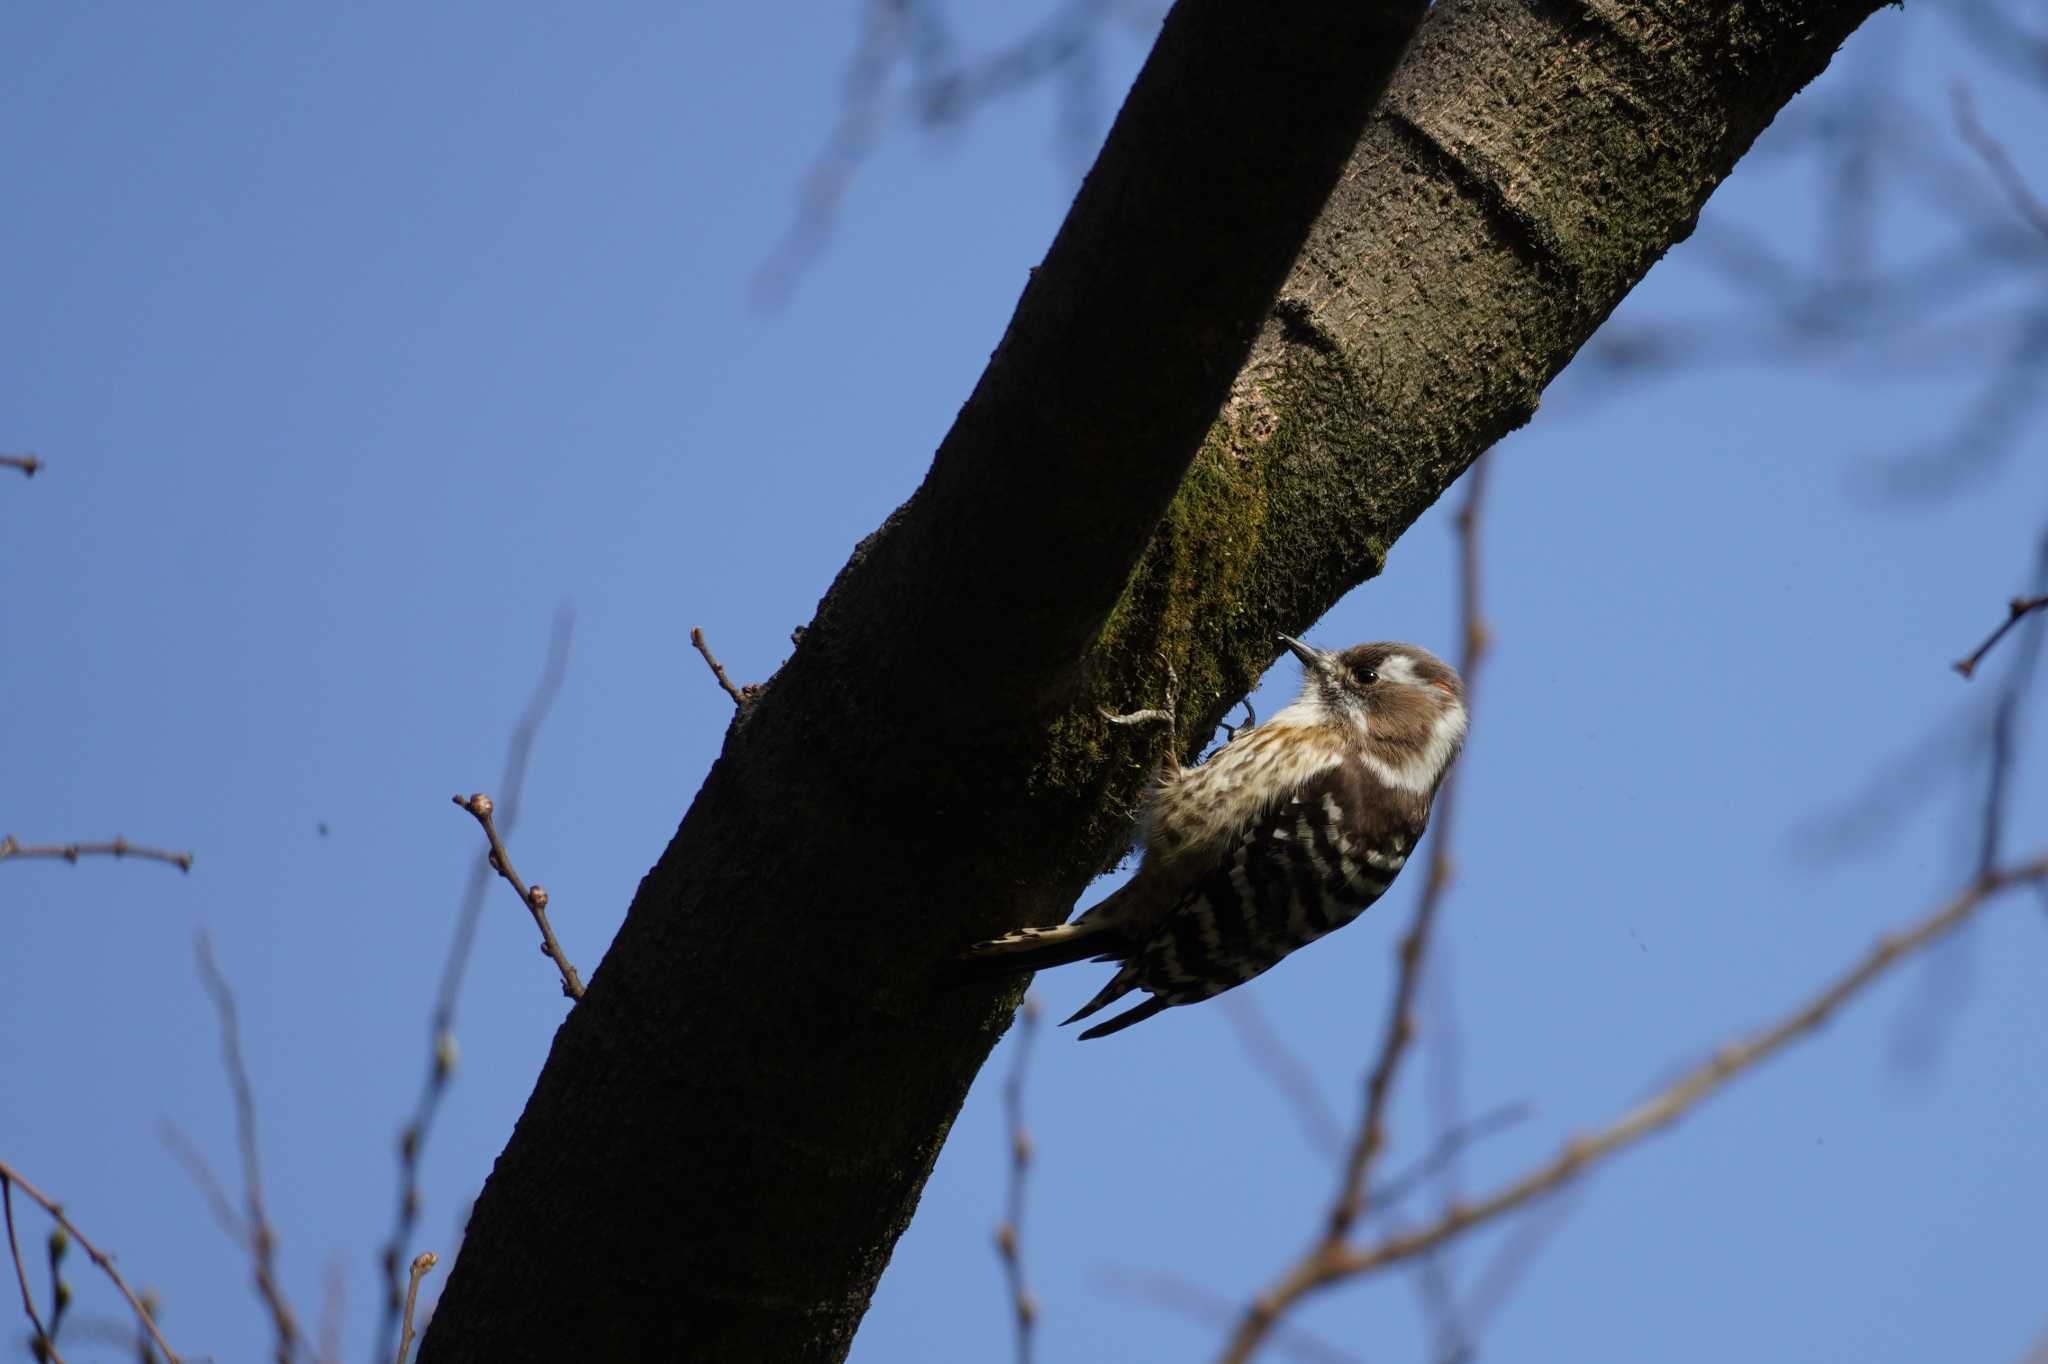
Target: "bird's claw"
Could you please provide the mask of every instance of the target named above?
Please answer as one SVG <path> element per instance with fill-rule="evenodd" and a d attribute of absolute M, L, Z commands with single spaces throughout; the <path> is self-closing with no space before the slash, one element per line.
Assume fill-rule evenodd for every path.
<path fill-rule="evenodd" d="M 1161 661 L 1167 674 L 1166 696 L 1164 707 L 1144 709 L 1120 715 L 1112 713 L 1105 707 L 1098 706 L 1098 713 L 1110 723 L 1126 727 L 1150 724 L 1164 724 L 1170 729 L 1177 727 L 1177 675 L 1171 664 L 1162 657 Z"/>
<path fill-rule="evenodd" d="M 1240 701 L 1246 712 L 1246 719 L 1242 724 L 1233 726 L 1225 722 L 1220 722 L 1219 727 L 1225 731 L 1226 743 L 1232 742 L 1240 732 L 1257 726 L 1258 719 L 1248 696 Z"/>

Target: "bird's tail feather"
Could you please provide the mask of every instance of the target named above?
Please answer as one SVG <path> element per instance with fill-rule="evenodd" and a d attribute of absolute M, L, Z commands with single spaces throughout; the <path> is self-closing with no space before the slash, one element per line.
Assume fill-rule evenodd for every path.
<path fill-rule="evenodd" d="M 1105 986 L 1082 1007 L 1062 1022 L 1061 1026 L 1066 1026 L 1089 1016 L 1130 992 L 1136 985 L 1135 975 L 1131 968 L 1127 966 L 1117 972 Z M 1090 1030 L 1091 1035 L 1100 1030 Z"/>
<path fill-rule="evenodd" d="M 1136 883 L 1131 881 L 1070 922 L 1047 928 L 1028 928 L 970 946 L 954 964 L 953 979 L 960 981 L 993 979 L 1071 963 L 1092 957 L 1101 960 L 1121 960 L 1129 947 L 1116 925 L 1122 907 Z"/>
<path fill-rule="evenodd" d="M 1171 1001 L 1155 996 L 1104 1023 L 1095 1026 L 1081 1033 L 1079 1040 L 1089 1040 L 1109 1035 L 1144 1021 L 1171 1006 Z"/>
<path fill-rule="evenodd" d="M 1116 945 L 1115 933 L 1106 923 L 1081 920 L 1048 928 L 1028 928 L 970 946 L 955 964 L 955 975 L 960 980 L 989 979 L 1025 973 L 1101 955 Z"/>

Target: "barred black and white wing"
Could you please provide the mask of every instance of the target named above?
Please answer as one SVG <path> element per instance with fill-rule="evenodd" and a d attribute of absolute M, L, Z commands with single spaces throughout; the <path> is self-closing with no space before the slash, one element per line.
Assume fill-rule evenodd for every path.
<path fill-rule="evenodd" d="M 1170 1007 L 1210 998 L 1261 974 L 1290 953 L 1352 921 L 1373 904 L 1394 880 L 1424 829 L 1428 803 L 1391 788 L 1355 757 L 1322 772 L 1236 837 L 1219 860 L 1196 877 L 1144 940 L 1133 944 L 1117 976 L 1068 1023 L 1090 1015 L 1134 989 L 1145 989 L 1153 999 L 1082 1034 L 1084 1039 L 1113 1033 Z"/>

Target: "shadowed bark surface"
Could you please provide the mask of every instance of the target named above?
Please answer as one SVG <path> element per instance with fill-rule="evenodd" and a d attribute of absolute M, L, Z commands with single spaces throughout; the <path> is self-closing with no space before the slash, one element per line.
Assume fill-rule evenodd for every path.
<path fill-rule="evenodd" d="M 477 1206 L 421 1360 L 839 1360 L 975 1073 L 1008 1020 L 1016 991 L 938 989 L 937 971 L 968 940 L 1059 918 L 1123 848 L 1148 741 L 1094 714 L 1158 701 L 1168 657 L 1182 680 L 1178 748 L 1192 751 L 1276 654 L 1275 632 L 1298 632 L 1383 564 L 1389 546 L 1490 443 L 1530 418 L 1542 389 L 1657 258 L 1690 230 L 1705 199 L 1786 100 L 1817 73 L 1874 3 L 1452 0 L 1434 8 L 1379 99 L 1419 3 L 1249 6 L 1182 0 L 997 352 L 917 493 L 854 552 L 789 661 L 743 716 L 574 1011 Z"/>

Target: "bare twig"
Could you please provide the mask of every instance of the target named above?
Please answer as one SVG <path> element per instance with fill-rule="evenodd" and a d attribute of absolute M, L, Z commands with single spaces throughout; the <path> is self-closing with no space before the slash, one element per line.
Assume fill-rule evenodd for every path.
<path fill-rule="evenodd" d="M 890 75 L 907 48 L 910 31 L 906 5 L 872 0 L 867 4 L 863 35 L 843 83 L 844 105 L 827 145 L 801 183 L 798 214 L 785 238 L 756 270 L 752 290 L 757 303 L 766 307 L 786 298 L 802 268 L 821 250 L 835 222 L 841 200 L 876 141 L 884 118 L 883 93 Z"/>
<path fill-rule="evenodd" d="M 1984 657 L 2027 615 L 2048 605 L 2048 594 L 2031 597 L 2016 597 L 2009 601 L 2007 618 L 1968 656 L 1954 663 L 1953 668 L 1966 679 L 1971 678 Z"/>
<path fill-rule="evenodd" d="M 721 688 L 730 696 L 737 709 L 743 709 L 759 694 L 760 684 L 749 684 L 743 687 L 734 684 L 719 661 L 710 651 L 701 628 L 693 627 L 690 632 L 691 643 L 704 659 Z"/>
<path fill-rule="evenodd" d="M 108 842 L 76 842 L 64 844 L 35 845 L 21 844 L 13 834 L 0 838 L 0 861 L 16 858 L 36 858 L 61 859 L 74 864 L 86 856 L 132 857 L 157 861 L 176 866 L 182 871 L 190 872 L 194 858 L 191 852 L 172 851 L 132 844 L 120 836 Z"/>
<path fill-rule="evenodd" d="M 396 1364 L 405 1364 L 414 1338 L 414 1318 L 418 1291 L 422 1279 L 437 1263 L 437 1256 L 432 1252 L 421 1252 L 411 1263 L 409 1284 L 404 1305 L 400 1340 L 396 1357 Z"/>
<path fill-rule="evenodd" d="M 152 1332 L 154 1328 L 153 1322 L 148 1330 L 136 1327 L 132 1338 L 138 1364 L 158 1364 L 156 1351 L 152 1347 Z M 161 1303 L 154 1290 L 144 1289 L 140 1297 L 141 1306 L 153 1317 L 161 1312 Z M 169 1364 L 177 1364 L 175 1357 L 166 1355 Z"/>
<path fill-rule="evenodd" d="M 1576 1186 L 1569 1186 L 1530 1206 L 1494 1254 L 1476 1282 L 1461 1301 L 1462 1317 L 1475 1338 L 1506 1302 L 1537 1257 L 1544 1243 L 1557 1232 L 1577 1204 Z"/>
<path fill-rule="evenodd" d="M 1366 1082 L 1364 1115 L 1350 1146 L 1343 1179 L 1322 1230 L 1294 1266 L 1245 1312 L 1223 1358 L 1229 1362 L 1249 1359 L 1281 1313 L 1302 1295 L 1298 1284 L 1315 1278 L 1321 1266 L 1341 1251 L 1366 1207 L 1373 1166 L 1386 1144 L 1386 1125 L 1394 1084 L 1416 1030 L 1415 1003 L 1432 931 L 1452 879 L 1451 836 L 1461 778 L 1454 770 L 1435 800 L 1431 821 L 1433 840 L 1429 876 L 1398 949 L 1396 982 L 1380 1047 Z M 1478 521 L 1492 456 L 1484 454 L 1469 471 L 1466 497 L 1456 518 L 1460 547 L 1460 614 L 1463 634 L 1459 665 L 1469 700 L 1490 641 L 1482 610 Z"/>
<path fill-rule="evenodd" d="M 98 1345 L 106 1345 L 146 1351 L 148 1359 L 155 1360 L 155 1352 L 150 1346 L 147 1335 L 138 1324 L 128 1320 L 96 1315 L 82 1315 L 67 1319 L 67 1330 L 62 1333 L 65 1338 Z M 153 1313 L 160 1310 L 149 1292 L 144 1292 L 143 1300 Z M 53 1339 L 60 1334 L 54 1321 L 50 1325 Z"/>
<path fill-rule="evenodd" d="M 1333 1158 L 1344 1148 L 1343 1128 L 1306 1065 L 1272 1026 L 1251 991 L 1234 991 L 1223 994 L 1218 1001 L 1253 1066 L 1288 1104 L 1307 1143 L 1320 1154 Z"/>
<path fill-rule="evenodd" d="M 1450 1207 L 1462 1194 L 1461 1166 L 1465 1144 L 1460 1070 L 1462 1040 L 1456 1017 L 1451 958 L 1440 948 L 1425 962 L 1418 962 L 1417 999 L 1412 1008 L 1425 1016 L 1420 1027 L 1428 1033 L 1427 1098 L 1436 1140 L 1422 1167 L 1439 1187 L 1439 1203 Z M 1482 613 L 1479 521 L 1491 460 L 1484 454 L 1471 471 L 1466 497 L 1455 518 L 1459 559 L 1459 600 L 1461 663 L 1469 700 L 1477 670 L 1486 651 L 1488 634 Z M 1431 1356 L 1438 1364 L 1465 1364 L 1476 1348 L 1476 1328 L 1466 1320 L 1458 1289 L 1456 1268 L 1445 1249 L 1419 1257 L 1414 1280 L 1433 1341 Z M 1447 892 L 1451 843 L 1440 816 L 1429 882 L 1425 885 L 1424 898 Z M 1368 1204 L 1380 1210 L 1368 1188 Z M 1453 793 L 1445 791 L 1447 815 Z"/>
<path fill-rule="evenodd" d="M 1103 1273 L 1104 1290 L 1118 1296 L 1143 1301 L 1204 1325 L 1228 1330 L 1239 1312 L 1234 1300 L 1177 1276 L 1140 1272 L 1114 1267 Z M 1362 1364 L 1359 1356 L 1290 1322 L 1276 1323 L 1268 1342 L 1276 1352 L 1307 1364 Z"/>
<path fill-rule="evenodd" d="M 26 477 L 32 478 L 44 466 L 44 462 L 32 454 L 0 454 L 0 467 L 9 467 L 21 470 Z"/>
<path fill-rule="evenodd" d="M 2005 861 L 2011 796 L 2020 755 L 2019 741 L 2024 713 L 2036 694 L 2034 680 L 2042 661 L 2048 616 L 2036 615 L 2017 631 L 2017 637 L 2005 651 L 2007 663 L 1975 731 L 1951 753 L 1949 761 L 1963 768 L 1979 766 L 1981 781 L 1972 873 L 1981 876 Z M 1957 994 L 1967 989 L 1972 958 L 1969 939 L 1959 936 L 1932 955 L 1919 975 L 1918 989 L 1903 1011 L 1894 1032 L 1893 1057 L 1903 1067 L 1921 1070 L 1938 1060 L 1950 1032 Z M 2048 532 L 2044 532 L 2036 550 L 2032 589 L 2038 594 L 2048 583 Z M 1985 644 L 1986 650 L 2029 613 L 2029 602 L 2019 597 L 2005 627 Z M 2033 605 L 2048 602 L 2048 594 L 2041 594 Z"/>
<path fill-rule="evenodd" d="M 223 1185 L 196 1144 L 175 1124 L 165 1121 L 159 1125 L 159 1137 L 171 1155 L 182 1166 L 205 1201 L 216 1221 L 231 1240 L 238 1244 L 247 1242 L 248 1234 Z"/>
<path fill-rule="evenodd" d="M 1964 142 L 1978 155 L 2017 212 L 2044 236 L 2048 238 L 2048 204 L 2036 195 L 2021 174 L 2004 145 L 1983 127 L 1976 117 L 1974 101 L 1967 83 L 1957 79 L 1951 86 L 1951 97 L 1957 129 Z"/>
<path fill-rule="evenodd" d="M 1353 1143 L 1342 1188 L 1330 1216 L 1326 1238 L 1334 1241 L 1346 1235 L 1363 1210 L 1372 1164 L 1385 1145 L 1385 1123 L 1394 1081 L 1415 1031 L 1414 1004 L 1432 929 L 1452 880 L 1451 835 L 1462 779 L 1455 769 L 1436 798 L 1431 818 L 1434 841 L 1429 874 L 1409 928 L 1398 949 L 1398 975 L 1382 1045 L 1367 1082 L 1365 1115 Z M 1463 639 L 1459 667 L 1467 692 L 1468 704 L 1490 640 L 1481 614 L 1477 517 L 1485 489 L 1490 457 L 1484 456 L 1471 468 L 1466 498 L 1456 519 L 1461 545 L 1461 613 Z"/>
<path fill-rule="evenodd" d="M 1394 1233 L 1367 1247 L 1328 1242 L 1297 1265 L 1246 1314 L 1221 1358 L 1233 1362 L 1249 1359 L 1279 1314 L 1309 1293 L 1412 1259 L 1504 1214 L 1564 1187 L 1599 1161 L 1672 1124 L 1739 1075 L 1755 1068 L 1792 1042 L 1817 1030 L 1838 1008 L 1894 968 L 1954 930 L 2001 893 L 2020 886 L 2048 882 L 2048 853 L 1981 877 L 1924 918 L 1879 939 L 1854 964 L 1769 1027 L 1717 1049 L 1709 1059 L 1602 1128 L 1571 1140 L 1552 1158 L 1474 1201 L 1454 1206 L 1423 1226 Z"/>
<path fill-rule="evenodd" d="M 2023 1358 L 2020 1364 L 2048 1364 L 2048 1328 L 2045 1328 L 2033 1343 Z"/>
<path fill-rule="evenodd" d="M 0 1176 L 0 1210 L 4 1210 L 4 1218 L 9 1245 L 25 1312 L 31 1324 L 38 1356 L 62 1364 L 62 1356 L 56 1349 L 54 1341 L 37 1310 L 20 1251 L 13 1214 L 11 1181 Z"/>
<path fill-rule="evenodd" d="M 1441 1135 L 1429 1152 L 1411 1166 L 1372 1189 L 1369 1204 L 1373 1212 L 1384 1214 L 1394 1209 L 1413 1192 L 1466 1150 L 1480 1141 L 1525 1121 L 1535 1112 L 1534 1105 L 1524 1100 L 1499 1106 L 1452 1128 Z"/>
<path fill-rule="evenodd" d="M 1463 1030 L 1458 1009 L 1453 955 L 1440 946 L 1433 956 L 1420 989 L 1428 1109 L 1433 1140 L 1448 1153 L 1433 1174 L 1443 1200 L 1456 1199 L 1463 1190 L 1462 1144 L 1446 1140 L 1465 1125 L 1464 1062 Z"/>
<path fill-rule="evenodd" d="M 61 1227 L 53 1227 L 45 1240 L 46 1258 L 53 1306 L 48 1326 L 48 1342 L 53 1349 L 62 1328 L 72 1297 L 72 1291 L 62 1272 L 62 1262 L 68 1250 L 69 1238 Z"/>
<path fill-rule="evenodd" d="M 216 1008 L 222 1032 L 223 1060 L 232 1091 L 243 1181 L 244 1212 L 241 1220 L 257 1295 L 270 1316 L 275 1336 L 275 1364 L 294 1364 L 299 1350 L 300 1326 L 276 1273 L 276 1233 L 268 1217 L 263 1189 L 253 1087 L 242 1052 L 236 1000 L 213 955 L 208 935 L 202 931 L 196 940 L 196 957 L 202 982 Z"/>
<path fill-rule="evenodd" d="M 372 1341 L 372 1364 L 387 1364 L 398 1334 L 404 1291 L 402 1251 L 412 1239 L 423 1203 L 419 1185 L 420 1160 L 442 1100 L 450 1085 L 459 1053 L 454 1025 L 462 988 L 486 898 L 496 874 L 486 854 L 472 865 L 429 1019 L 428 1068 L 415 1108 L 400 1132 L 398 1206 L 392 1232 L 379 1255 L 385 1282 L 381 1328 Z M 509 836 L 516 830 L 523 801 L 524 786 L 537 736 L 564 684 L 574 621 L 573 613 L 564 608 L 555 618 L 543 669 L 508 741 L 497 809 L 502 835 Z"/>
<path fill-rule="evenodd" d="M 514 870 L 494 822 L 493 814 L 494 806 L 489 796 L 478 792 L 466 798 L 459 795 L 452 797 L 454 803 L 472 814 L 483 828 L 489 842 L 491 865 L 515 890 L 532 915 L 542 935 L 542 950 L 556 965 L 560 974 L 563 993 L 573 1000 L 580 1000 L 584 993 L 584 986 L 576 970 L 567 958 L 554 934 L 546 914 L 549 897 L 544 888 L 538 884 L 528 887 Z"/>
<path fill-rule="evenodd" d="M 4 1161 L 0 1161 L 0 1192 L 15 1186 L 37 1204 L 84 1250 L 92 1261 L 114 1284 L 169 1364 L 181 1364 L 180 1356 L 170 1348 L 148 1307 L 132 1290 L 114 1267 L 111 1256 L 97 1247 L 64 1213 L 61 1205 L 44 1194 Z"/>
<path fill-rule="evenodd" d="M 1028 993 L 1021 1005 L 1011 1066 L 1003 1087 L 1003 1104 L 1010 1137 L 1010 1172 L 1005 1215 L 996 1232 L 996 1244 L 1012 1302 L 1017 1364 L 1029 1364 L 1033 1356 L 1034 1332 L 1038 1308 L 1026 1281 L 1021 1248 L 1028 1174 L 1033 1154 L 1033 1142 L 1024 1119 L 1023 1090 L 1041 1008 L 1036 993 Z"/>
<path fill-rule="evenodd" d="M 347 1263 L 337 1252 L 329 1258 L 324 1279 L 322 1307 L 318 1328 L 318 1345 L 315 1357 L 319 1364 L 341 1364 L 343 1323 L 345 1317 L 347 1288 Z"/>
<path fill-rule="evenodd" d="M 1442 1252 L 1420 1255 L 1415 1262 L 1413 1279 L 1419 1304 L 1431 1341 L 1427 1356 L 1435 1364 L 1466 1364 L 1472 1353 L 1470 1333 L 1463 1319 L 1452 1267 Z"/>
<path fill-rule="evenodd" d="M 784 236 L 756 271 L 752 291 L 759 306 L 780 304 L 829 239 L 844 198 L 893 116 L 932 130 L 964 125 L 979 108 L 1043 84 L 1053 84 L 1061 97 L 1062 142 L 1079 171 L 1101 137 L 1099 53 L 1116 17 L 1147 43 L 1167 6 L 1075 0 L 1053 6 L 1042 20 L 1010 41 L 977 55 L 964 52 L 937 0 L 866 0 L 863 31 L 842 84 L 843 100 L 834 128 L 800 186 L 797 216 Z M 901 70 L 909 85 L 901 112 L 892 112 L 891 84 Z"/>

